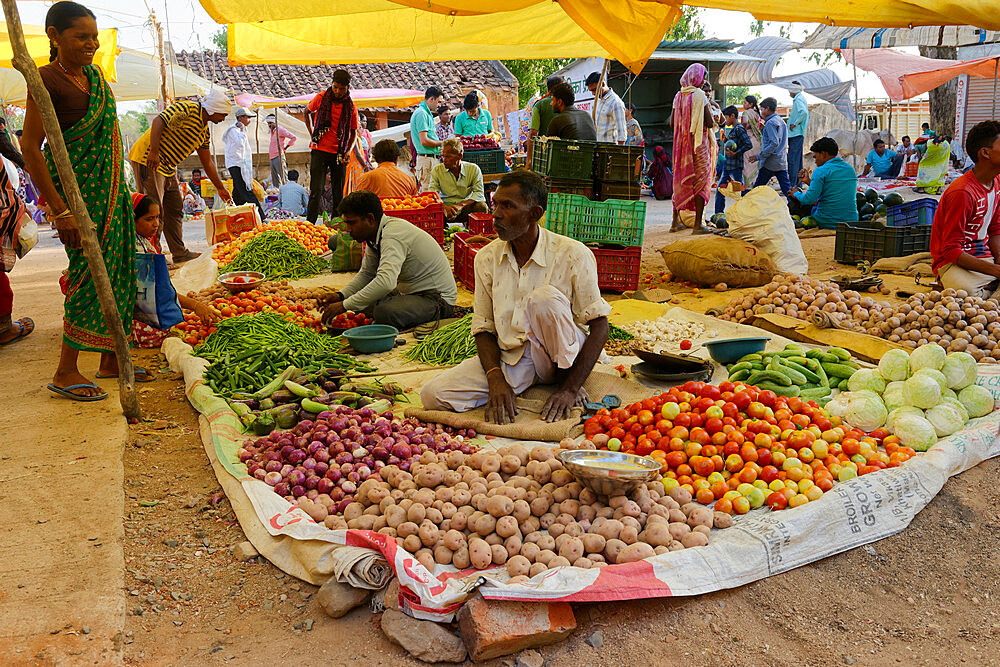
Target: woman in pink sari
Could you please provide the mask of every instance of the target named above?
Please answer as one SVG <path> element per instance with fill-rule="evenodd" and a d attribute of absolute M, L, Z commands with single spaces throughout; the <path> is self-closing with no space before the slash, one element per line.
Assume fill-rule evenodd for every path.
<path fill-rule="evenodd" d="M 688 67 L 681 79 L 682 88 L 675 96 L 668 125 L 673 127 L 673 223 L 671 232 L 685 228 L 680 219 L 680 212 L 693 210 L 695 214 L 695 233 L 707 231 L 703 223 L 703 212 L 710 195 L 717 153 L 717 148 L 711 131 L 715 124 L 707 97 L 700 87 L 707 79 L 707 70 L 703 65 L 696 63 Z"/>

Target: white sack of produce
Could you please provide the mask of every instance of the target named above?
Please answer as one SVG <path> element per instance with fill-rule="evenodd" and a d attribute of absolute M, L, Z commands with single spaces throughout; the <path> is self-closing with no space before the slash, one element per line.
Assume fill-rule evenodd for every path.
<path fill-rule="evenodd" d="M 779 272 L 802 274 L 808 273 L 808 263 L 804 254 L 786 203 L 771 187 L 762 186 L 753 189 L 727 210 L 726 216 L 731 236 L 748 242 L 765 252 L 774 262 Z"/>

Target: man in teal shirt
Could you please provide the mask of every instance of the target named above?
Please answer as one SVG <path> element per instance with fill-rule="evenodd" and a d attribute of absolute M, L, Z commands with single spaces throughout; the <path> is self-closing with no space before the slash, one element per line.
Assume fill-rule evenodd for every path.
<path fill-rule="evenodd" d="M 788 179 L 793 189 L 799 184 L 799 176 L 802 166 L 804 138 L 809 120 L 809 108 L 801 84 L 797 81 L 793 81 L 788 89 L 793 95 L 793 102 L 788 119 Z"/>
<path fill-rule="evenodd" d="M 445 218 L 450 222 L 463 223 L 467 222 L 470 213 L 489 213 L 484 192 L 484 183 L 480 167 L 473 163 L 462 161 L 463 146 L 459 138 L 451 138 L 443 141 L 442 156 L 442 163 L 437 164 L 432 170 L 427 190 L 439 193 L 443 201 Z"/>
<path fill-rule="evenodd" d="M 493 122 L 490 112 L 486 109 L 481 107 L 478 92 L 474 90 L 466 95 L 463 102 L 463 111 L 455 117 L 454 130 L 456 136 L 475 136 L 491 134 L 493 130 Z"/>
<path fill-rule="evenodd" d="M 411 137 L 417 153 L 416 162 L 416 177 L 421 189 L 425 190 L 430 180 L 430 172 L 436 164 L 442 143 L 439 139 L 433 115 L 432 109 L 437 109 L 443 94 L 439 88 L 432 86 L 425 91 L 425 99 L 411 115 L 410 128 Z"/>
<path fill-rule="evenodd" d="M 810 149 L 814 156 L 817 166 L 811 175 L 805 174 L 802 180 L 810 186 L 806 193 L 793 192 L 790 196 L 790 204 L 798 203 L 806 207 L 812 207 L 811 217 L 815 220 L 820 228 L 835 229 L 838 222 L 850 222 L 859 220 L 856 201 L 857 183 L 857 176 L 854 168 L 839 156 L 839 148 L 836 142 L 828 137 L 824 137 L 813 143 Z"/>

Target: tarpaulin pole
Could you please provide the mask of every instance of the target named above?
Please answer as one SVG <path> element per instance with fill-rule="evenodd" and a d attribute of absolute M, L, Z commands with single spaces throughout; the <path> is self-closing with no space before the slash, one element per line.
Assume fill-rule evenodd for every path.
<path fill-rule="evenodd" d="M 992 120 L 996 120 L 997 100 L 997 82 L 998 68 L 1000 68 L 1000 57 L 998 57 L 995 62 L 995 72 L 994 76 L 993 97 Z"/>

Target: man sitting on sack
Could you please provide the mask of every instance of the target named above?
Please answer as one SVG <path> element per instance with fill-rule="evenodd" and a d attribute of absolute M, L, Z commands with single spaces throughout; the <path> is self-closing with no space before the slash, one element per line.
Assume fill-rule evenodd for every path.
<path fill-rule="evenodd" d="M 439 193 L 444 203 L 444 215 L 447 222 L 466 223 L 470 213 L 487 213 L 489 210 L 486 204 L 483 176 L 479 165 L 461 160 L 465 149 L 459 138 L 450 138 L 443 142 L 441 154 L 442 162 L 432 167 L 428 191 Z"/>
<path fill-rule="evenodd" d="M 499 238 L 479 250 L 475 258 L 475 282 L 474 311 L 471 330 L 476 340 L 478 355 L 442 373 L 424 385 L 421 396 L 425 408 L 464 412 L 486 404 L 486 419 L 502 424 L 512 422 L 518 413 L 514 397 L 537 383 L 559 385 L 542 409 L 541 418 L 550 422 L 568 418 L 571 408 L 588 401 L 583 385 L 601 355 L 608 337 L 610 305 L 602 298 L 598 285 L 595 255 L 583 243 L 541 228 L 539 222 L 545 211 L 548 194 L 543 179 L 533 172 L 519 170 L 504 175 L 494 196 L 493 223 Z"/>
<path fill-rule="evenodd" d="M 431 235 L 406 220 L 385 215 L 379 198 L 371 191 L 357 191 L 345 196 L 338 209 L 352 238 L 366 245 L 360 271 L 345 287 L 323 299 L 323 321 L 328 324 L 338 315 L 347 311 L 364 312 L 378 324 L 385 324 L 404 330 L 434 320 L 450 317 L 457 297 L 457 289 L 450 264 L 441 247 Z"/>

